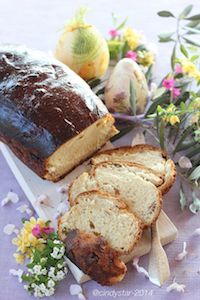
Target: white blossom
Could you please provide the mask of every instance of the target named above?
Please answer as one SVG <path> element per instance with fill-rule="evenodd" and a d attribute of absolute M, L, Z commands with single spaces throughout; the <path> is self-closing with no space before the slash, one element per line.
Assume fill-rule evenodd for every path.
<path fill-rule="evenodd" d="M 50 288 L 55 286 L 55 282 L 51 279 L 49 280 L 48 281 L 47 286 L 50 287 Z"/>
<path fill-rule="evenodd" d="M 80 285 L 76 284 L 71 284 L 69 288 L 69 291 L 71 295 L 78 295 L 83 292 L 82 287 Z"/>
<path fill-rule="evenodd" d="M 69 184 L 67 184 L 63 186 L 59 186 L 57 189 L 57 192 L 62 194 L 66 194 L 68 192 Z"/>
<path fill-rule="evenodd" d="M 15 224 L 8 224 L 4 226 L 3 232 L 8 235 L 10 235 L 14 233 L 17 234 L 19 233 L 19 231 L 15 226 Z"/>
<path fill-rule="evenodd" d="M 54 208 L 53 207 L 50 203 L 49 197 L 47 195 L 43 194 L 41 194 L 37 199 L 35 203 L 35 205 L 39 206 L 43 205 L 44 206 L 50 207 Z"/>
<path fill-rule="evenodd" d="M 9 202 L 16 203 L 19 201 L 19 198 L 17 194 L 13 192 L 8 192 L 7 196 L 1 201 L 1 206 L 3 206 L 9 203 Z"/>
<path fill-rule="evenodd" d="M 200 228 L 197 228 L 196 230 L 195 228 L 194 235 L 200 235 Z"/>
<path fill-rule="evenodd" d="M 180 167 L 184 169 L 188 169 L 192 168 L 192 164 L 189 158 L 185 156 L 181 156 L 179 159 L 178 163 Z"/>
<path fill-rule="evenodd" d="M 36 265 L 32 268 L 28 269 L 28 270 L 31 274 L 42 275 L 46 275 L 47 273 L 47 269 L 46 268 L 42 268 L 42 266 L 40 265 Z"/>
<path fill-rule="evenodd" d="M 24 204 L 20 206 L 15 210 L 17 210 L 22 213 L 26 213 L 30 216 L 34 215 L 33 214 L 33 212 L 27 204 Z"/>
<path fill-rule="evenodd" d="M 22 280 L 23 270 L 21 269 L 15 270 L 17 269 L 10 269 L 9 271 L 9 275 L 17 276 L 18 278 L 18 280 L 21 284 Z"/>
<path fill-rule="evenodd" d="M 138 273 L 143 273 L 148 279 L 149 277 L 149 275 L 147 271 L 142 267 L 138 265 L 139 259 L 139 257 L 134 257 L 133 261 L 133 265 L 136 269 Z"/>
<path fill-rule="evenodd" d="M 176 256 L 175 260 L 180 261 L 186 256 L 188 252 L 186 250 L 186 246 L 187 246 L 186 242 L 183 242 L 183 251 Z"/>
<path fill-rule="evenodd" d="M 184 292 L 185 290 L 185 288 L 186 286 L 182 284 L 178 284 L 177 282 L 174 282 L 165 289 L 167 290 L 165 291 L 170 292 L 174 290 L 178 292 Z"/>
<path fill-rule="evenodd" d="M 54 251 L 50 254 L 53 258 L 57 259 L 61 259 L 63 256 L 65 252 L 65 247 L 63 246 L 59 248 L 58 247 L 54 247 L 53 250 Z"/>

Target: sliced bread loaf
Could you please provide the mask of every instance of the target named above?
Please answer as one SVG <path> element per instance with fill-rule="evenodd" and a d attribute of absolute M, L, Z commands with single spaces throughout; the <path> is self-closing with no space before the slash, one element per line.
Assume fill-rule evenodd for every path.
<path fill-rule="evenodd" d="M 105 238 L 114 250 L 120 253 L 129 253 L 141 235 L 142 230 L 140 221 L 132 213 L 128 212 L 127 207 L 122 201 L 105 193 L 98 191 L 90 191 L 88 192 L 82 193 L 77 196 L 74 206 L 60 218 L 58 229 L 60 238 L 64 240 L 69 232 L 76 229 L 88 233 L 94 233 Z"/>
<path fill-rule="evenodd" d="M 92 233 L 87 233 L 83 231 L 75 230 L 71 230 L 68 234 L 65 240 L 66 249 L 66 253 L 69 259 L 83 271 L 83 272 L 102 285 L 112 285 L 122 280 L 127 270 L 126 266 L 119 256 L 119 253 L 112 249 L 107 241 L 103 237 L 91 232 Z"/>
<path fill-rule="evenodd" d="M 136 163 L 144 166 L 150 169 L 156 173 L 163 178 L 163 182 L 160 188 L 163 194 L 169 190 L 173 184 L 175 180 L 176 175 L 176 171 L 175 166 L 172 160 L 167 158 L 166 152 L 156 147 L 145 144 L 137 145 L 132 147 L 130 146 L 122 147 L 101 152 L 93 157 L 91 161 L 94 165 L 101 163 L 99 162 L 112 161 L 126 161 Z"/>
<path fill-rule="evenodd" d="M 156 186 L 149 181 L 149 178 L 155 179 L 152 173 L 148 174 L 148 170 L 138 168 L 134 165 L 133 167 L 130 163 L 122 162 L 105 162 L 97 165 L 93 168 L 91 174 L 85 173 L 81 174 L 72 184 L 69 189 L 69 196 L 70 204 L 74 205 L 79 194 L 85 191 L 96 188 L 115 196 L 117 196 L 128 205 L 129 211 L 135 214 L 142 222 L 143 226 L 150 226 L 157 218 L 160 212 L 161 208 L 162 199 L 160 191 L 156 187 Z"/>

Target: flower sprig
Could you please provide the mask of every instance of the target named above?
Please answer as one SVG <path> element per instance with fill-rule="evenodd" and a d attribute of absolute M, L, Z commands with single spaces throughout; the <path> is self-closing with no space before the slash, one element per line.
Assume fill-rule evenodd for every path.
<path fill-rule="evenodd" d="M 17 251 L 14 255 L 17 263 L 23 264 L 26 259 L 30 259 L 26 266 L 28 270 L 21 274 L 21 280 L 25 282 L 24 288 L 31 294 L 37 297 L 49 296 L 54 295 L 55 289 L 59 282 L 64 279 L 67 273 L 67 269 L 64 256 L 65 254 L 65 247 L 63 243 L 59 238 L 53 227 L 49 227 L 49 223 L 41 219 L 36 219 L 32 217 L 30 220 L 25 220 L 23 223 L 23 227 L 18 235 L 12 242 L 18 247 Z"/>
<path fill-rule="evenodd" d="M 132 28 L 127 26 L 126 25 L 128 18 L 124 19 L 121 24 L 117 24 L 117 18 L 115 14 L 112 14 L 113 20 L 113 28 L 109 32 L 110 38 L 107 42 L 109 48 L 110 56 L 112 61 L 116 62 L 125 57 L 129 58 L 133 60 L 139 64 L 144 72 L 148 81 L 152 78 L 152 67 L 155 62 L 155 45 L 150 44 L 146 44 L 144 35 Z"/>

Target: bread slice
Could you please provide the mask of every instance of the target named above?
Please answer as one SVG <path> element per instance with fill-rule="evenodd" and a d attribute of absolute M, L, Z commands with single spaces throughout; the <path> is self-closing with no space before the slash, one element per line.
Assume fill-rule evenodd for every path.
<path fill-rule="evenodd" d="M 88 191 L 77 196 L 74 206 L 60 218 L 58 227 L 59 237 L 64 240 L 69 232 L 76 229 L 88 233 L 94 233 L 103 237 L 110 245 L 114 250 L 121 254 L 128 253 L 132 250 L 135 243 L 137 242 L 141 235 L 142 230 L 140 221 L 132 213 L 128 212 L 127 207 L 122 201 L 105 193 L 98 191 Z"/>
<path fill-rule="evenodd" d="M 174 163 L 172 160 L 167 158 L 166 152 L 156 147 L 145 144 L 140 145 L 132 146 L 127 146 L 109 150 L 106 150 L 94 156 L 91 161 L 94 165 L 101 163 L 99 162 L 112 161 L 126 161 L 135 163 L 140 164 L 150 169 L 156 173 L 163 178 L 163 183 L 160 187 L 162 193 L 164 194 L 170 189 L 173 184 L 175 180 L 176 175 L 176 171 Z"/>
<path fill-rule="evenodd" d="M 75 230 L 71 230 L 68 234 L 65 240 L 66 250 L 67 257 L 76 265 L 86 274 L 102 285 L 111 285 L 115 284 L 123 279 L 125 274 L 127 270 L 126 266 L 119 256 L 119 253 L 112 249 L 107 241 L 103 237 L 91 232 L 92 233 L 87 233 L 83 231 Z"/>
<path fill-rule="evenodd" d="M 91 174 L 83 173 L 73 182 L 69 189 L 69 197 L 70 205 L 74 205 L 79 194 L 85 191 L 96 188 L 115 196 L 117 196 L 128 205 L 129 211 L 135 214 L 142 222 L 143 226 L 149 226 L 157 219 L 161 209 L 162 199 L 161 194 L 154 184 L 149 181 L 150 178 L 154 179 L 153 174 L 143 168 L 137 168 L 134 164 L 132 167 L 130 163 L 120 162 L 115 163 L 111 162 L 105 162 L 97 165 L 93 168 Z M 147 178 L 148 174 L 149 178 Z"/>

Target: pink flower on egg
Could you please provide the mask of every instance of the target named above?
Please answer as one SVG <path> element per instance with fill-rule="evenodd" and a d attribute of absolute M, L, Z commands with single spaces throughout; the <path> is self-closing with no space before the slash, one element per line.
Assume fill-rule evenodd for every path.
<path fill-rule="evenodd" d="M 180 64 L 176 64 L 175 66 L 175 70 L 176 74 L 179 74 L 183 73 L 182 66 Z"/>
<path fill-rule="evenodd" d="M 33 227 L 32 232 L 33 236 L 38 237 L 40 236 L 41 232 L 41 228 L 39 224 L 36 224 L 34 228 Z"/>
<path fill-rule="evenodd" d="M 137 53 L 133 51 L 129 50 L 126 54 L 125 57 L 128 58 L 133 59 L 131 60 L 136 61 L 137 57 Z"/>
<path fill-rule="evenodd" d="M 42 230 L 42 232 L 48 235 L 54 232 L 55 231 L 54 228 L 50 227 L 44 227 Z"/>
<path fill-rule="evenodd" d="M 173 98 L 177 98 L 181 93 L 181 92 L 180 88 L 174 88 L 173 91 Z"/>
<path fill-rule="evenodd" d="M 111 29 L 109 32 L 110 36 L 113 38 L 117 37 L 119 35 L 119 31 L 118 33 L 117 29 Z"/>
<path fill-rule="evenodd" d="M 165 87 L 167 90 L 171 90 L 174 86 L 175 82 L 173 77 L 169 78 L 164 79 L 162 84 L 164 88 Z"/>

